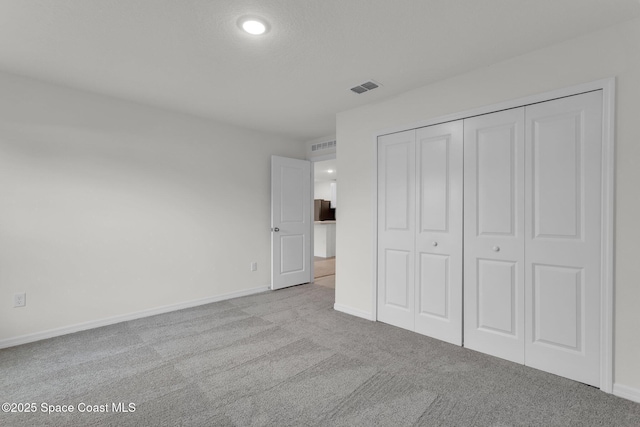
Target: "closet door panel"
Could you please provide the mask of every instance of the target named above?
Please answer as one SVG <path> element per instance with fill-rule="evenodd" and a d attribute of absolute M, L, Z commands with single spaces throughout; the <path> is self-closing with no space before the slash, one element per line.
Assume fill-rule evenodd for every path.
<path fill-rule="evenodd" d="M 510 125 L 485 128 L 478 130 L 475 134 L 476 142 L 474 147 L 476 155 L 475 168 L 475 188 L 477 196 L 477 202 L 475 208 L 475 214 L 477 218 L 477 235 L 482 236 L 515 236 L 515 227 L 516 195 L 514 189 L 514 174 L 517 168 L 516 161 L 516 151 L 514 133 L 514 127 Z"/>
<path fill-rule="evenodd" d="M 378 137 L 378 299 L 378 320 L 410 330 L 414 330 L 415 300 L 415 200 L 415 130 Z"/>
<path fill-rule="evenodd" d="M 407 311 L 411 311 L 411 302 L 410 297 L 411 293 L 410 286 L 412 285 L 411 280 L 411 271 L 412 263 L 411 261 L 412 251 L 402 250 L 386 249 L 384 252 L 384 258 L 383 263 L 385 271 L 385 283 L 387 284 L 384 295 L 384 302 L 386 307 L 393 307 Z"/>
<path fill-rule="evenodd" d="M 526 170 L 526 289 L 526 365 L 599 387 L 601 260 L 601 207 L 602 94 L 598 91 L 529 106 L 526 110 L 527 127 L 526 132 L 527 157 Z"/>
<path fill-rule="evenodd" d="M 477 325 L 480 330 L 490 332 L 515 336 L 516 314 L 515 310 L 517 265 L 515 262 L 477 259 Z"/>
<path fill-rule="evenodd" d="M 464 277 L 464 345 L 469 348 L 519 363 L 524 363 L 524 108 L 517 108 L 464 120 Z"/>
<path fill-rule="evenodd" d="M 445 321 L 451 321 L 451 312 L 449 305 L 450 298 L 449 296 L 451 284 L 449 278 L 451 274 L 449 263 L 449 256 L 423 253 L 420 253 L 419 268 L 420 272 L 417 308 L 417 312 L 418 316 L 436 317 Z"/>
<path fill-rule="evenodd" d="M 462 345 L 462 243 L 463 163 L 463 127 L 462 120 L 418 129 L 416 134 L 417 180 L 416 198 L 417 202 L 416 270 L 416 311 L 415 330 L 420 333 L 458 345 Z"/>

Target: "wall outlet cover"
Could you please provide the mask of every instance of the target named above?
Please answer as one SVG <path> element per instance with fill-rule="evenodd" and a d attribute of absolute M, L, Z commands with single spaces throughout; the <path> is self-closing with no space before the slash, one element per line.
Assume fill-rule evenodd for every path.
<path fill-rule="evenodd" d="M 18 293 L 14 294 L 14 307 L 24 307 L 26 304 L 26 293 L 24 292 L 22 293 Z"/>

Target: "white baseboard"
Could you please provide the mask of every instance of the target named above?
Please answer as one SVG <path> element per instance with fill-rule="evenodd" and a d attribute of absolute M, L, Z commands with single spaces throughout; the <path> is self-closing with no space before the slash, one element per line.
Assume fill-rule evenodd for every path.
<path fill-rule="evenodd" d="M 613 395 L 620 397 L 636 402 L 640 403 L 640 389 L 624 385 L 614 383 L 613 388 Z"/>
<path fill-rule="evenodd" d="M 123 322 L 193 307 L 249 295 L 260 293 L 269 290 L 269 286 L 262 286 L 241 291 L 195 300 L 154 308 L 132 313 L 105 318 L 39 332 L 6 339 L 0 340 L 0 349 L 10 347 L 68 334 Z"/>
<path fill-rule="evenodd" d="M 372 315 L 372 313 L 364 311 L 350 307 L 335 303 L 334 306 L 334 310 L 358 317 L 371 321 L 375 321 Z"/>

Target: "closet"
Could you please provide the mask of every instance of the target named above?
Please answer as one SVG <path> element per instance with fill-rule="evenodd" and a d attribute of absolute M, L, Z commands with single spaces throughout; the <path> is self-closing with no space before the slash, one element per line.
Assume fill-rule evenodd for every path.
<path fill-rule="evenodd" d="M 378 319 L 386 323 L 425 334 L 458 345 L 462 345 L 462 237 L 463 169 L 462 120 L 383 136 L 378 141 Z"/>
<path fill-rule="evenodd" d="M 599 387 L 602 268 L 602 90 L 586 93 L 378 137 L 378 181 L 377 316 L 380 321 Z"/>

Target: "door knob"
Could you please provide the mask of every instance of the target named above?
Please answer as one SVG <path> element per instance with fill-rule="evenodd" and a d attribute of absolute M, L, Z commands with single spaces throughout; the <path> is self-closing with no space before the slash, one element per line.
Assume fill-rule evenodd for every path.
<path fill-rule="evenodd" d="M 435 241 L 431 244 L 435 247 L 438 246 L 438 242 Z"/>
<path fill-rule="evenodd" d="M 277 227 L 276 227 L 272 229 L 272 231 L 277 232 L 278 232 L 281 230 Z"/>
<path fill-rule="evenodd" d="M 492 250 L 495 252 L 499 252 L 500 251 L 500 247 L 498 246 L 493 246 Z"/>

